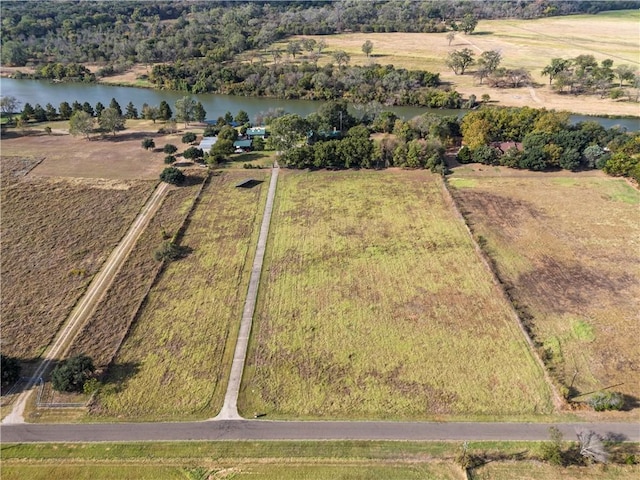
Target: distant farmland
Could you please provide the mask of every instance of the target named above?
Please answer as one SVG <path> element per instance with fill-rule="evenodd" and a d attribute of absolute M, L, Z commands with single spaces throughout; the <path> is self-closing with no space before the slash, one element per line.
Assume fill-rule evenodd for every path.
<path fill-rule="evenodd" d="M 500 275 L 518 303 L 531 318 L 533 331 L 548 359 L 548 364 L 557 378 L 576 394 L 586 393 L 610 386 L 635 398 L 640 397 L 640 376 L 637 369 L 640 362 L 638 313 L 640 309 L 640 228 L 638 212 L 640 193 L 621 179 L 612 178 L 598 172 L 586 174 L 519 173 L 500 168 L 478 173 L 468 166 L 459 168 L 449 182 L 455 187 L 455 195 L 477 236 L 485 239 L 488 253 L 494 260 Z"/>
<path fill-rule="evenodd" d="M 512 415 L 550 413 L 552 409 L 548 387 L 504 301 L 480 261 L 462 224 L 444 201 L 439 178 L 425 171 L 382 171 L 283 173 L 279 184 L 265 266 L 239 408 L 246 416 L 261 411 L 272 417 L 369 418 L 429 418 L 440 415 Z"/>

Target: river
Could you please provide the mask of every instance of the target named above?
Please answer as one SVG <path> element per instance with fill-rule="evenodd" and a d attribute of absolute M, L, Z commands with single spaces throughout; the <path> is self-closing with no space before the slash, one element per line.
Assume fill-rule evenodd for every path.
<path fill-rule="evenodd" d="M 54 83 L 44 80 L 22 80 L 3 78 L 0 81 L 0 96 L 15 96 L 22 106 L 27 102 L 34 106 L 39 103 L 43 108 L 48 102 L 57 108 L 63 100 L 70 103 L 77 101 L 81 103 L 88 102 L 93 106 L 98 102 L 108 105 L 114 97 L 123 109 L 131 100 L 140 113 L 143 104 L 158 105 L 163 99 L 174 109 L 175 101 L 184 96 L 185 92 L 168 91 L 99 84 L 69 83 Z M 246 111 L 252 120 L 260 113 L 277 108 L 281 108 L 288 112 L 306 116 L 316 111 L 323 102 L 307 100 L 290 100 L 270 98 L 237 96 L 213 94 L 199 94 L 192 96 L 203 104 L 208 119 L 216 119 L 229 111 L 234 115 L 241 110 Z M 619 125 L 631 131 L 640 130 L 640 118 L 609 118 L 593 116 L 571 115 L 571 122 L 576 122 L 589 120 L 596 121 L 608 128 Z M 405 120 L 429 111 L 439 115 L 464 115 L 464 110 L 447 110 L 411 107 L 388 107 Z"/>

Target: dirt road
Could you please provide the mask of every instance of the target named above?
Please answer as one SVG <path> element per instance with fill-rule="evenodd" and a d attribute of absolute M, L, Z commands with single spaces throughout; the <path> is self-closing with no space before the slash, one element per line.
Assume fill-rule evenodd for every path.
<path fill-rule="evenodd" d="M 26 386 L 14 403 L 11 413 L 4 418 L 2 424 L 8 424 L 23 423 L 26 403 L 38 379 L 45 375 L 54 360 L 63 358 L 71 343 L 83 324 L 90 318 L 99 302 L 112 283 L 117 273 L 126 259 L 137 240 L 159 208 L 170 186 L 165 183 L 160 183 L 155 190 L 120 242 L 113 251 L 100 270 L 93 279 L 82 298 L 80 299 L 62 328 L 46 352 Z"/>

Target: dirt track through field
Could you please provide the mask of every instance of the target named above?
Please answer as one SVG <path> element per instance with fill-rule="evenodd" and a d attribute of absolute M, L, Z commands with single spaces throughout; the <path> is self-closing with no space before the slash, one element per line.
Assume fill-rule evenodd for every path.
<path fill-rule="evenodd" d="M 127 232 L 88 287 L 84 295 L 78 302 L 64 326 L 60 331 L 28 382 L 24 390 L 16 400 L 11 413 L 1 422 L 5 424 L 24 423 L 24 409 L 35 384 L 47 371 L 55 360 L 63 358 L 71 343 L 82 325 L 90 318 L 102 297 L 110 286 L 120 268 L 126 259 L 137 240 L 159 208 L 168 190 L 169 185 L 161 182 L 149 198 L 146 204 Z"/>

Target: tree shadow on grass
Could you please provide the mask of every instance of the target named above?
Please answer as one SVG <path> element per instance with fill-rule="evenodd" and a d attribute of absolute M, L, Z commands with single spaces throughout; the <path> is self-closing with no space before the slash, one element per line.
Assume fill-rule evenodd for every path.
<path fill-rule="evenodd" d="M 126 362 L 124 363 L 117 363 L 109 365 L 106 370 L 101 376 L 101 381 L 108 391 L 109 390 L 117 392 L 121 391 L 126 384 L 128 380 L 132 378 L 140 372 L 140 362 Z"/>

